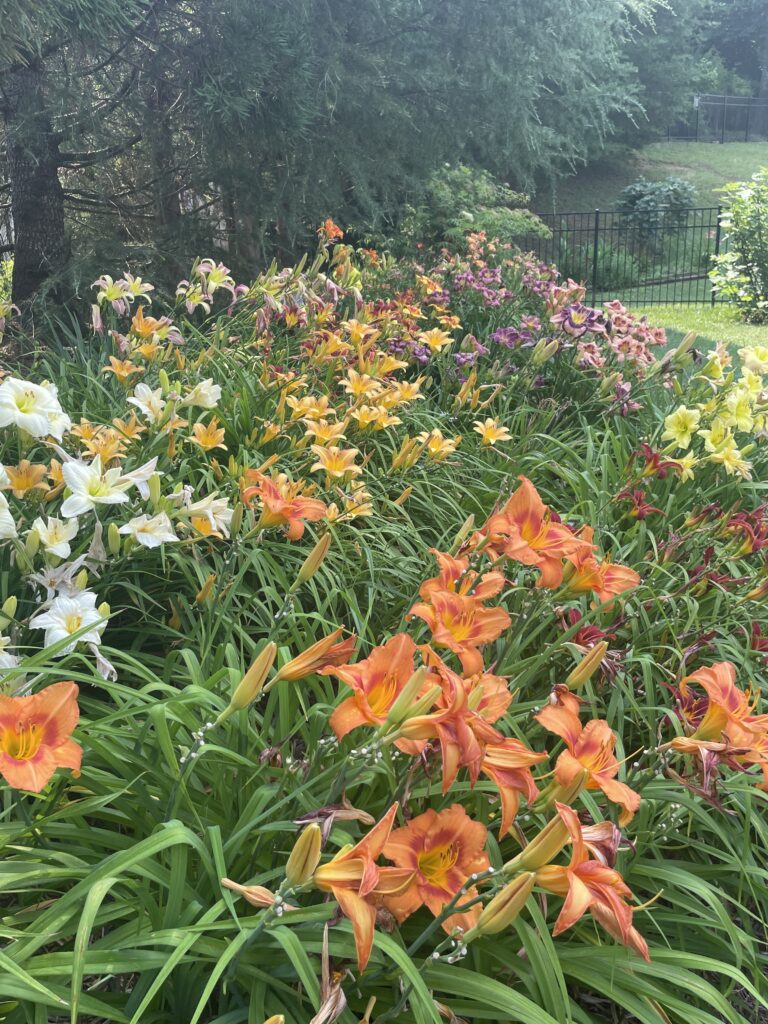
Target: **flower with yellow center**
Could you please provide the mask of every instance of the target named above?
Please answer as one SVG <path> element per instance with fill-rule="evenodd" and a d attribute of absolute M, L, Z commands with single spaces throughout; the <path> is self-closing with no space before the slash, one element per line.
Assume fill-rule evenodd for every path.
<path fill-rule="evenodd" d="M 316 421 L 309 420 L 305 421 L 307 426 L 305 437 L 313 438 L 317 444 L 326 445 L 331 442 L 345 439 L 345 432 L 346 422 L 336 423 L 332 423 L 325 419 L 321 419 Z"/>
<path fill-rule="evenodd" d="M 738 350 L 739 357 L 744 368 L 760 375 L 768 373 L 768 346 L 756 346 L 743 347 Z"/>
<path fill-rule="evenodd" d="M 84 441 L 91 440 L 95 435 L 99 427 L 93 424 L 85 418 L 81 418 L 80 422 L 71 427 L 70 433 Z"/>
<path fill-rule="evenodd" d="M 420 443 L 425 447 L 428 457 L 436 461 L 442 461 L 454 452 L 461 440 L 461 435 L 457 435 L 453 438 L 449 438 L 445 437 L 439 428 L 434 428 L 431 432 L 424 431 L 419 434 L 417 438 Z"/>
<path fill-rule="evenodd" d="M 332 522 L 342 520 L 350 520 L 360 517 L 368 517 L 373 515 L 373 507 L 370 495 L 362 483 L 353 484 L 350 493 L 345 496 L 343 509 L 339 509 L 337 503 L 331 503 L 327 510 L 327 519 Z"/>
<path fill-rule="evenodd" d="M 367 374 L 361 374 L 351 368 L 347 372 L 347 378 L 342 381 L 345 393 L 349 394 L 356 398 L 370 398 L 379 394 L 382 389 L 381 383 Z"/>
<path fill-rule="evenodd" d="M 92 438 L 83 442 L 83 446 L 87 452 L 93 456 L 100 455 L 104 465 L 114 459 L 120 458 L 125 453 L 125 442 L 119 433 L 112 428 L 104 426 L 97 429 Z"/>
<path fill-rule="evenodd" d="M 473 429 L 480 435 L 483 446 L 494 446 L 497 442 L 512 440 L 511 435 L 506 427 L 500 426 L 496 420 L 490 417 L 482 421 L 480 420 L 474 421 Z"/>
<path fill-rule="evenodd" d="M 454 339 L 445 331 L 438 328 L 434 328 L 430 330 L 422 332 L 418 335 L 418 341 L 429 348 L 432 353 L 440 352 L 443 348 L 451 344 Z"/>
<path fill-rule="evenodd" d="M 389 391 L 384 394 L 379 401 L 383 405 L 390 407 L 408 403 L 418 400 L 423 400 L 424 396 L 419 392 L 424 379 L 420 377 L 415 381 L 399 381 L 392 385 Z"/>
<path fill-rule="evenodd" d="M 45 464 L 34 464 L 23 458 L 16 467 L 7 466 L 5 468 L 9 483 L 4 486 L 11 488 L 14 497 L 21 498 L 30 491 L 35 489 L 47 491 L 49 486 L 42 481 L 47 474 L 48 468 Z"/>
<path fill-rule="evenodd" d="M 673 445 L 685 450 L 690 446 L 691 440 L 698 427 L 701 415 L 698 409 L 689 409 L 682 405 L 676 410 L 665 418 L 664 425 L 664 431 L 662 435 L 662 439 L 671 441 Z"/>
<path fill-rule="evenodd" d="M 213 416 L 211 420 L 207 425 L 200 422 L 194 424 L 192 428 L 193 436 L 189 439 L 204 451 L 210 451 L 217 448 L 227 450 L 227 446 L 224 443 L 225 433 L 225 429 L 219 427 L 219 422 L 217 417 Z"/>
<path fill-rule="evenodd" d="M 141 424 L 135 412 L 131 412 L 130 418 L 124 420 L 119 418 L 113 418 L 112 423 L 116 430 L 127 440 L 132 440 L 140 436 L 141 434 L 146 432 L 146 427 Z"/>
<path fill-rule="evenodd" d="M 371 359 L 366 362 L 364 366 L 365 371 L 374 376 L 383 377 L 397 370 L 405 368 L 408 364 L 406 362 L 386 353 L 376 352 Z"/>
<path fill-rule="evenodd" d="M 738 382 L 739 387 L 749 393 L 752 398 L 757 398 L 763 390 L 762 376 L 750 370 L 744 370 L 741 377 Z"/>
<path fill-rule="evenodd" d="M 751 431 L 754 422 L 752 412 L 752 397 L 746 389 L 735 388 L 727 396 L 725 402 L 726 410 L 723 417 L 727 425 L 735 427 L 738 431 Z"/>
<path fill-rule="evenodd" d="M 382 406 L 361 405 L 357 409 L 353 409 L 350 415 L 356 421 L 357 425 L 360 429 L 365 429 L 369 427 L 380 430 L 386 427 L 398 424 L 402 421 L 399 418 L 390 414 L 387 409 Z"/>
<path fill-rule="evenodd" d="M 148 362 L 153 362 L 158 356 L 161 350 L 159 342 L 155 340 L 147 340 L 138 345 L 132 350 L 132 354 L 140 357 L 144 359 Z"/>
<path fill-rule="evenodd" d="M 316 444 L 311 446 L 311 450 L 316 457 L 318 461 L 310 467 L 310 471 L 324 471 L 328 479 L 344 479 L 362 474 L 362 467 L 355 465 L 355 458 L 359 453 L 358 448 L 344 449 L 337 446 L 326 447 Z"/>
<path fill-rule="evenodd" d="M 282 433 L 282 426 L 272 421 L 263 421 L 262 427 L 263 427 L 261 436 L 259 440 L 259 445 L 264 445 L 275 439 L 277 437 Z"/>
<path fill-rule="evenodd" d="M 704 439 L 706 451 L 712 453 L 718 451 L 722 446 L 730 443 L 732 439 L 728 426 L 724 419 L 720 417 L 716 417 L 711 421 L 709 429 L 700 429 L 697 434 Z"/>
<path fill-rule="evenodd" d="M 737 475 L 746 480 L 750 480 L 752 464 L 744 458 L 734 440 L 730 438 L 728 443 L 723 445 L 720 449 L 709 456 L 709 460 L 722 465 L 728 475 Z"/>
<path fill-rule="evenodd" d="M 687 454 L 677 459 L 671 460 L 678 470 L 681 481 L 685 482 L 694 479 L 694 474 L 693 470 L 699 461 L 692 452 L 688 452 Z"/>
<path fill-rule="evenodd" d="M 378 338 L 380 332 L 369 325 L 361 322 L 356 319 L 353 319 L 342 322 L 341 326 L 345 329 L 353 345 L 358 346 L 368 340 L 370 344 Z"/>
<path fill-rule="evenodd" d="M 104 367 L 101 372 L 113 374 L 120 384 L 126 385 L 132 377 L 145 372 L 144 368 L 136 365 L 128 359 L 124 360 L 117 359 L 115 356 L 109 356 L 110 366 Z"/>
<path fill-rule="evenodd" d="M 286 398 L 286 403 L 292 411 L 291 420 L 306 419 L 314 420 L 324 418 L 336 411 L 331 408 L 328 396 L 308 396 L 301 398 L 290 395 Z"/>

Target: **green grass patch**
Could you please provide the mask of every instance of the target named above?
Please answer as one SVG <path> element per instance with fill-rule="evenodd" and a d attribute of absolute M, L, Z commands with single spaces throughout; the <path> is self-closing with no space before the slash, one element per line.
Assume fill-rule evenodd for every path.
<path fill-rule="evenodd" d="M 739 346 L 768 344 L 768 326 L 748 324 L 739 321 L 737 312 L 731 307 L 722 305 L 710 306 L 653 305 L 639 308 L 632 307 L 633 312 L 647 316 L 651 323 L 666 328 L 673 342 L 679 341 L 682 336 L 690 331 L 696 331 L 700 342 L 708 342 L 712 344 L 722 341 L 730 345 Z"/>

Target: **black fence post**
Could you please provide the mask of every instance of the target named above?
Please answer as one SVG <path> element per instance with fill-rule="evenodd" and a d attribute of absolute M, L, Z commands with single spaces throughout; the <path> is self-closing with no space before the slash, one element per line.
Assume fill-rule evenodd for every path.
<path fill-rule="evenodd" d="M 721 218 L 722 206 L 718 205 L 716 214 L 717 218 L 716 234 L 715 239 L 715 251 L 714 256 L 716 257 L 720 255 L 721 233 Z M 711 306 L 714 308 L 716 301 L 716 291 L 714 283 L 711 286 Z"/>
<path fill-rule="evenodd" d="M 597 287 L 598 263 L 599 227 L 600 210 L 596 208 L 594 220 L 593 247 L 592 272 L 592 288 L 591 303 L 593 307 L 596 301 Z"/>
<path fill-rule="evenodd" d="M 746 108 L 746 115 L 745 138 L 745 142 L 749 142 L 750 122 L 750 117 L 751 103 L 747 103 Z"/>

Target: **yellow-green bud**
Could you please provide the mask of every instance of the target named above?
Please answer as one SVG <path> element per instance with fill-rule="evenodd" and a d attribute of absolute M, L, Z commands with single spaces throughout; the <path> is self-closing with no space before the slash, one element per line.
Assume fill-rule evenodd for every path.
<path fill-rule="evenodd" d="M 86 589 L 88 582 L 88 573 L 86 569 L 82 569 L 75 578 L 75 585 L 77 589 L 81 591 Z"/>
<path fill-rule="evenodd" d="M 547 824 L 515 858 L 505 864 L 503 869 L 504 873 L 508 875 L 524 871 L 534 871 L 548 863 L 556 856 L 565 845 L 569 838 L 569 834 L 566 826 L 558 814 L 554 816 Z"/>
<path fill-rule="evenodd" d="M 482 911 L 476 925 L 465 934 L 464 941 L 470 941 L 477 936 L 497 934 L 509 926 L 517 917 L 525 905 L 534 887 L 535 881 L 535 874 L 531 872 L 524 872 L 511 881 L 491 899 Z"/>
<path fill-rule="evenodd" d="M 34 558 L 38 551 L 40 546 L 40 535 L 36 529 L 31 529 L 27 535 L 25 546 L 25 551 L 30 558 Z"/>
<path fill-rule="evenodd" d="M 117 557 L 120 553 L 121 545 L 121 537 L 118 526 L 115 522 L 111 522 L 108 528 L 107 535 L 108 547 L 110 552 L 113 557 Z"/>
<path fill-rule="evenodd" d="M 566 685 L 570 687 L 578 687 L 588 681 L 601 664 L 608 649 L 608 642 L 600 641 L 584 655 L 566 678 Z"/>
<path fill-rule="evenodd" d="M 277 645 L 273 642 L 269 642 L 260 652 L 236 688 L 228 706 L 217 719 L 217 724 L 223 721 L 236 711 L 246 708 L 258 696 L 271 669 L 277 653 Z"/>
<path fill-rule="evenodd" d="M 232 537 L 237 536 L 241 528 L 244 514 L 244 505 L 239 501 L 235 506 L 230 524 L 230 533 Z"/>
<path fill-rule="evenodd" d="M 322 833 L 320 828 L 315 822 L 305 828 L 299 836 L 287 861 L 285 871 L 286 880 L 291 887 L 299 887 L 309 883 L 320 860 L 322 840 Z"/>
<path fill-rule="evenodd" d="M 331 545 L 332 539 L 330 532 L 327 532 L 318 540 L 310 553 L 305 560 L 300 569 L 292 589 L 296 589 L 301 585 L 309 580 L 318 570 L 325 558 Z"/>
<path fill-rule="evenodd" d="M 107 619 L 109 617 L 111 610 L 110 606 L 108 602 L 103 602 L 97 606 L 97 610 L 99 614 L 103 619 Z"/>
<path fill-rule="evenodd" d="M 386 725 L 391 727 L 400 725 L 411 714 L 411 710 L 414 705 L 423 686 L 429 671 L 424 665 L 415 670 L 393 703 L 386 718 Z"/>
<path fill-rule="evenodd" d="M 153 506 L 156 507 L 161 499 L 161 484 L 159 474 L 155 473 L 149 476 L 148 485 L 150 500 Z"/>
<path fill-rule="evenodd" d="M 164 394 L 167 394 L 169 391 L 171 386 L 169 377 L 167 372 L 165 369 L 161 368 L 158 374 L 158 379 Z"/>

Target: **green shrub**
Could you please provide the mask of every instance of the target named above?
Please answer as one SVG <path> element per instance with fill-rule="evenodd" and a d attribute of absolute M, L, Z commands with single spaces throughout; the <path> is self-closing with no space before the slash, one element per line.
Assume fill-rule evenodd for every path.
<path fill-rule="evenodd" d="M 744 319 L 751 322 L 768 322 L 768 166 L 757 172 L 748 182 L 733 182 L 724 186 L 725 208 L 721 221 L 728 251 L 715 258 L 714 267 L 710 275 L 716 290 L 738 306 Z"/>

